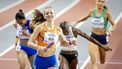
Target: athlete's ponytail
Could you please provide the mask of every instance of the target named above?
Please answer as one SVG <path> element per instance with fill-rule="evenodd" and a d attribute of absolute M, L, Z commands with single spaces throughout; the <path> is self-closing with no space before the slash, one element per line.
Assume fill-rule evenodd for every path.
<path fill-rule="evenodd" d="M 33 12 L 34 15 L 32 21 L 34 24 L 39 23 L 37 22 L 42 23 L 47 20 L 44 19 L 44 16 L 42 12 L 37 9 L 34 9 L 34 14 Z"/>
<path fill-rule="evenodd" d="M 22 10 L 23 9 L 18 9 L 20 10 L 16 13 L 15 17 L 16 21 L 18 19 L 25 19 L 25 15 Z"/>
<path fill-rule="evenodd" d="M 105 4 L 104 9 L 108 9 L 106 5 Z"/>
<path fill-rule="evenodd" d="M 22 9 L 19 9 L 19 12 L 23 13 Z"/>

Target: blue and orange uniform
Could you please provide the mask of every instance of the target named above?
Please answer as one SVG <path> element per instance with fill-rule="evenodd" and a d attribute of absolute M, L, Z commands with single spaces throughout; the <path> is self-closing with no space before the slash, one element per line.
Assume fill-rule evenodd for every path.
<path fill-rule="evenodd" d="M 57 59 L 55 55 L 56 47 L 58 45 L 56 45 L 58 41 L 59 37 L 59 32 L 58 27 L 54 27 L 53 29 L 49 29 L 44 23 L 43 26 L 41 29 L 37 39 L 38 43 L 38 45 L 44 47 L 48 46 L 48 44 L 52 43 L 50 42 L 54 42 L 54 43 L 49 49 L 47 52 L 38 52 L 38 55 L 35 56 L 34 65 L 34 69 L 46 69 L 50 67 L 57 67 Z"/>

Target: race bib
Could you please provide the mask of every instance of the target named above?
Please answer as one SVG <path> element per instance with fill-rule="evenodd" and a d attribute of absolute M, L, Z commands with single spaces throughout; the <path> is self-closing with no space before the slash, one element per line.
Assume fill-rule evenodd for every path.
<path fill-rule="evenodd" d="M 53 42 L 57 42 L 58 40 L 58 36 L 56 34 L 48 32 L 45 32 L 44 38 L 43 42 L 49 43 Z"/>
<path fill-rule="evenodd" d="M 104 18 L 100 17 L 102 18 L 96 18 L 98 17 L 92 19 L 93 25 L 93 27 L 98 28 L 104 28 Z"/>

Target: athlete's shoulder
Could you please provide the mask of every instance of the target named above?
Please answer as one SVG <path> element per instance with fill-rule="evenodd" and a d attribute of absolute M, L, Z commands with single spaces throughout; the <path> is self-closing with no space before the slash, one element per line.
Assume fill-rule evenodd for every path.
<path fill-rule="evenodd" d="M 90 9 L 88 13 L 89 13 L 90 16 L 92 16 L 92 15 L 95 10 L 95 8 L 91 8 L 93 9 Z"/>
<path fill-rule="evenodd" d="M 105 10 L 107 14 L 110 14 L 110 10 L 108 9 Z"/>
<path fill-rule="evenodd" d="M 92 12 L 96 9 L 94 8 L 93 8 L 88 11 L 91 12 Z"/>
<path fill-rule="evenodd" d="M 59 35 L 62 33 L 62 29 L 58 26 L 55 26 L 55 28 L 56 28 Z"/>
<path fill-rule="evenodd" d="M 72 31 L 76 31 L 78 29 L 76 28 L 73 26 L 72 27 L 71 25 Z"/>
<path fill-rule="evenodd" d="M 43 28 L 44 24 L 44 23 L 37 25 L 35 28 L 36 31 L 37 29 L 40 30 Z"/>
<path fill-rule="evenodd" d="M 111 15 L 111 13 L 109 9 L 106 9 L 106 13 L 107 17 L 110 17 Z"/>
<path fill-rule="evenodd" d="M 91 12 L 95 11 L 96 8 L 93 8 L 89 10 L 89 13 L 93 13 Z"/>
<path fill-rule="evenodd" d="M 13 26 L 17 29 L 17 25 L 19 25 L 15 22 L 14 24 L 13 22 Z"/>
<path fill-rule="evenodd" d="M 61 31 L 61 28 L 59 26 L 55 26 L 55 28 L 59 31 Z"/>

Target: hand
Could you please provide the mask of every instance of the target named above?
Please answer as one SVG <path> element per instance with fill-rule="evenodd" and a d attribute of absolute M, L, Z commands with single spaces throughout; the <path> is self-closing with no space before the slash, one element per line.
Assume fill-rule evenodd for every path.
<path fill-rule="evenodd" d="M 54 43 L 55 42 L 52 42 L 46 46 L 47 49 L 51 47 Z"/>
<path fill-rule="evenodd" d="M 107 33 L 110 37 L 113 31 L 111 28 L 110 31 L 109 29 Z"/>
<path fill-rule="evenodd" d="M 109 47 L 105 45 L 104 47 L 103 45 L 104 50 L 107 51 L 111 51 L 113 50 Z"/>
<path fill-rule="evenodd" d="M 70 45 L 76 45 L 76 41 L 70 41 L 70 43 L 69 41 Z"/>
<path fill-rule="evenodd" d="M 61 43 L 63 47 L 64 46 L 69 46 L 70 44 L 70 42 L 66 41 L 65 41 Z"/>
<path fill-rule="evenodd" d="M 16 46 L 16 51 L 20 51 L 21 47 L 22 46 L 17 45 L 19 46 Z"/>

